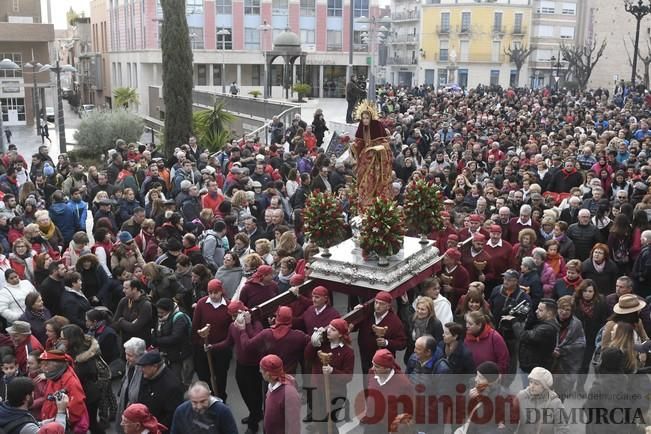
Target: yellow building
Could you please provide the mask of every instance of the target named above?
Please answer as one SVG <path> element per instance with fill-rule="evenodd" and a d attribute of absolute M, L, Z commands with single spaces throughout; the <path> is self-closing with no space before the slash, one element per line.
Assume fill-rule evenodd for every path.
<path fill-rule="evenodd" d="M 516 67 L 505 53 L 505 49 L 517 45 L 529 47 L 532 13 L 531 0 L 430 0 L 422 6 L 422 20 L 420 44 L 419 83 L 441 85 L 455 83 L 463 87 L 474 87 L 479 84 L 508 86 L 516 84 Z M 527 82 L 527 63 L 521 68 L 518 86 L 524 86 Z"/>

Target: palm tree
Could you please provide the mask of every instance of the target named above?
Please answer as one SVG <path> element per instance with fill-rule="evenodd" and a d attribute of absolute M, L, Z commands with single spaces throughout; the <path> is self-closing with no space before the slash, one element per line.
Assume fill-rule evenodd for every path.
<path fill-rule="evenodd" d="M 113 90 L 113 98 L 114 96 L 116 106 L 120 107 L 129 108 L 129 106 L 138 105 L 139 103 L 139 98 L 137 92 L 135 88 L 125 87 L 118 87 Z"/>
<path fill-rule="evenodd" d="M 227 143 L 230 138 L 230 130 L 229 126 L 235 119 L 234 115 L 226 111 L 224 101 L 216 101 L 213 108 L 199 111 L 193 113 L 193 130 L 199 142 L 209 150 L 214 152 L 219 150 Z"/>

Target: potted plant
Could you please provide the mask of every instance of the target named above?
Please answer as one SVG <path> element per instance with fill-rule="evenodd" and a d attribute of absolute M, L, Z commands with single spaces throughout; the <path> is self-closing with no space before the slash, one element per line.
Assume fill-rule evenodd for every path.
<path fill-rule="evenodd" d="M 309 94 L 311 94 L 310 93 L 312 89 L 310 85 L 305 83 L 298 83 L 293 86 L 293 91 L 297 93 L 298 93 L 298 102 L 304 102 L 303 97 Z"/>
<path fill-rule="evenodd" d="M 329 248 L 337 244 L 341 239 L 343 235 L 343 210 L 340 204 L 332 193 L 315 191 L 308 198 L 303 213 L 304 225 L 305 233 L 309 239 L 322 249 L 322 257 L 330 257 Z"/>
<path fill-rule="evenodd" d="M 442 208 L 442 193 L 438 186 L 423 179 L 419 179 L 411 182 L 407 187 L 404 200 L 404 209 L 407 227 L 415 233 L 419 235 L 421 244 L 428 244 L 427 235 L 434 229 L 442 229 L 442 221 L 440 215 Z"/>
<path fill-rule="evenodd" d="M 360 238 L 360 246 L 363 251 L 363 255 L 366 257 L 373 253 L 378 256 L 378 265 L 383 266 L 389 265 L 388 257 L 398 253 L 402 247 L 405 232 L 402 212 L 395 202 L 385 197 L 377 197 L 370 205 L 363 216 L 362 227 Z"/>
<path fill-rule="evenodd" d="M 252 90 L 247 93 L 255 98 L 259 97 L 262 93 L 258 90 Z"/>

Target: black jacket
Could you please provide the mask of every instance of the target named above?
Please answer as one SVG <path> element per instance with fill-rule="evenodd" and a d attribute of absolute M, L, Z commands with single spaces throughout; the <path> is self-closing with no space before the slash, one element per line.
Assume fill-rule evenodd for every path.
<path fill-rule="evenodd" d="M 38 288 L 38 291 L 41 295 L 45 306 L 53 316 L 61 314 L 60 303 L 60 299 L 65 287 L 63 281 L 59 281 L 55 280 L 50 277 L 47 277 Z"/>
<path fill-rule="evenodd" d="M 585 260 L 590 256 L 591 250 L 595 243 L 603 242 L 601 232 L 594 224 L 590 223 L 587 225 L 581 225 L 578 223 L 574 223 L 568 229 L 566 235 L 573 241 L 575 248 L 576 259 Z"/>
<path fill-rule="evenodd" d="M 66 288 L 61 296 L 60 303 L 60 313 L 71 321 L 70 322 L 79 326 L 85 330 L 86 328 L 85 315 L 91 308 L 90 302 L 88 300 L 83 294 L 79 294 L 68 288 Z"/>
<path fill-rule="evenodd" d="M 533 368 L 539 366 L 551 371 L 553 362 L 553 352 L 557 344 L 559 331 L 560 327 L 556 320 L 546 321 L 541 321 L 537 319 L 527 323 L 520 336 L 519 357 L 519 365 L 522 370 L 529 373 Z"/>
<path fill-rule="evenodd" d="M 147 406 L 152 414 L 158 419 L 158 422 L 170 428 L 174 412 L 179 405 L 183 402 L 184 388 L 176 374 L 169 368 L 163 364 L 160 371 L 152 379 L 147 379 L 143 377 L 138 396 L 138 402 Z"/>
<path fill-rule="evenodd" d="M 588 258 L 582 262 L 581 275 L 583 279 L 591 279 L 595 282 L 597 291 L 605 296 L 611 293 L 615 292 L 615 287 L 616 281 L 620 274 L 617 265 L 612 260 L 608 259 L 606 261 L 603 272 L 600 273 L 596 271 L 592 259 Z"/>
<path fill-rule="evenodd" d="M 184 313 L 177 309 L 169 314 L 166 320 L 160 321 L 154 332 L 152 339 L 153 345 L 158 346 L 161 353 L 164 353 L 167 360 L 171 362 L 176 362 L 181 361 L 187 358 L 191 355 L 191 319 Z"/>
<path fill-rule="evenodd" d="M 519 282 L 520 285 L 529 288 L 529 293 L 532 303 L 532 311 L 537 307 L 538 303 L 543 296 L 543 289 L 538 270 L 534 270 L 521 275 Z"/>

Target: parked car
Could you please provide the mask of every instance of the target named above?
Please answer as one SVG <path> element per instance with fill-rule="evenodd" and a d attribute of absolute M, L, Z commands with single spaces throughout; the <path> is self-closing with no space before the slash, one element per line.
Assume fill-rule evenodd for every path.
<path fill-rule="evenodd" d="M 49 122 L 54 122 L 55 118 L 55 111 L 53 107 L 46 107 L 46 111 L 45 109 L 46 115 L 46 120 Z"/>
<path fill-rule="evenodd" d="M 62 88 L 62 98 L 67 100 L 73 94 L 73 90 L 69 88 L 63 87 Z"/>
<path fill-rule="evenodd" d="M 82 104 L 80 108 L 79 107 L 79 112 L 80 116 L 84 115 L 85 114 L 89 114 L 95 111 L 96 107 L 92 104 Z"/>

